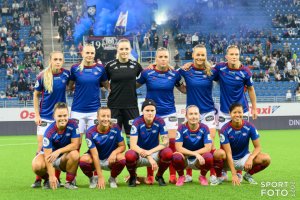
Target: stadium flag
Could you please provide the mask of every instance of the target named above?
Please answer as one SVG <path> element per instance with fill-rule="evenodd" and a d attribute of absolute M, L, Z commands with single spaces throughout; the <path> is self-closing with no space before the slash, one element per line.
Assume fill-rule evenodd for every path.
<path fill-rule="evenodd" d="M 96 14 L 96 5 L 90 5 L 92 6 L 88 6 L 87 9 L 88 17 L 90 17 L 90 18 L 94 19 L 94 18 Z"/>
<path fill-rule="evenodd" d="M 124 12 L 120 12 L 118 19 L 115 26 L 115 31 L 121 35 L 123 35 L 126 31 L 127 22 L 128 16 L 128 11 Z"/>

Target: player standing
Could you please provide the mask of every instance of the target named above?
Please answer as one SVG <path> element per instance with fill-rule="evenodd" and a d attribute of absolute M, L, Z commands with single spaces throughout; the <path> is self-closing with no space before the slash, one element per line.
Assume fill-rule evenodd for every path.
<path fill-rule="evenodd" d="M 109 85 L 106 74 L 105 69 L 101 64 L 94 63 L 95 53 L 95 47 L 89 44 L 88 44 L 83 47 L 82 54 L 83 59 L 80 64 L 76 64 L 71 67 L 71 73 L 69 87 L 72 91 L 75 83 L 74 97 L 71 109 L 71 118 L 78 120 L 80 134 L 84 134 L 87 129 L 95 124 L 95 121 L 97 117 L 97 111 L 100 106 L 100 89 L 101 85 L 108 89 Z"/>

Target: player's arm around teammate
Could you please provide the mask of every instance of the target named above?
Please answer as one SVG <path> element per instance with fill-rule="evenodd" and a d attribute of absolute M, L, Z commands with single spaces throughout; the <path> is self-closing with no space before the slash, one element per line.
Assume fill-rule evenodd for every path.
<path fill-rule="evenodd" d="M 98 125 L 93 126 L 87 131 L 86 140 L 89 150 L 89 151 L 80 158 L 80 167 L 85 175 L 90 178 L 90 188 L 94 188 L 105 189 L 105 180 L 103 175 L 102 170 L 106 170 L 110 171 L 111 175 L 109 179 L 110 187 L 113 188 L 117 188 L 116 178 L 122 171 L 125 166 L 125 158 L 123 153 L 126 148 L 124 140 L 122 136 L 121 130 L 118 125 L 111 123 L 111 110 L 107 107 L 100 107 L 97 113 Z M 92 175 L 95 170 L 97 175 Z"/>

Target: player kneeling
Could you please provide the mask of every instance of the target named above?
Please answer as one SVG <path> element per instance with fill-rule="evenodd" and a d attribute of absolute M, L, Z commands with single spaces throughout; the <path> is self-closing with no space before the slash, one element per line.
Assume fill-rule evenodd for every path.
<path fill-rule="evenodd" d="M 232 174 L 232 183 L 235 185 L 240 185 L 242 178 L 251 184 L 258 184 L 252 177 L 253 174 L 257 173 L 262 170 L 269 166 L 271 159 L 269 155 L 261 152 L 261 148 L 259 138 L 259 133 L 253 125 L 247 121 L 243 120 L 243 107 L 240 103 L 235 103 L 230 106 L 230 111 L 231 121 L 223 126 L 220 132 L 220 141 L 226 155 L 218 154 L 222 157 L 227 159 L 228 166 L 224 165 L 224 170 L 231 170 Z M 251 138 L 254 148 L 252 153 L 249 152 L 249 142 Z M 243 177 L 239 174 L 237 174 L 236 170 L 242 170 L 247 171 Z"/>
<path fill-rule="evenodd" d="M 87 132 L 86 136 L 86 140 L 89 150 L 89 151 L 80 158 L 80 167 L 84 174 L 89 177 L 90 181 L 90 188 L 94 188 L 105 189 L 105 181 L 104 177 L 102 173 L 102 169 L 105 170 L 110 171 L 110 175 L 109 182 L 111 188 L 117 188 L 116 177 L 121 173 L 125 166 L 125 158 L 123 154 L 126 148 L 123 136 L 120 127 L 116 124 L 111 124 L 111 110 L 107 107 L 102 107 L 98 109 L 97 116 L 98 124 L 91 127 Z M 97 176 L 93 176 L 93 173 L 96 168 Z"/>
<path fill-rule="evenodd" d="M 173 155 L 172 163 L 174 167 L 179 175 L 176 186 L 183 186 L 185 179 L 184 173 L 183 169 L 188 168 L 202 171 L 199 177 L 199 181 L 201 185 L 208 185 L 208 182 L 205 176 L 208 171 L 213 168 L 213 156 L 211 152 L 212 142 L 209 130 L 207 126 L 199 122 L 200 120 L 200 113 L 198 107 L 194 105 L 192 105 L 186 108 L 186 114 L 187 122 L 179 127 L 177 132 L 176 141 L 176 151 Z"/>
<path fill-rule="evenodd" d="M 131 150 L 127 151 L 125 155 L 126 159 L 126 166 L 129 172 L 130 176 L 128 185 L 131 187 L 136 187 L 136 168 L 143 166 L 150 166 L 154 171 L 158 169 L 155 179 L 159 184 L 159 186 L 165 186 L 166 184 L 164 180 L 163 175 L 166 170 L 169 166 L 171 162 L 172 158 L 172 150 L 168 147 L 169 143 L 168 133 L 166 129 L 164 120 L 156 115 L 156 103 L 152 100 L 149 99 L 144 101 L 142 105 L 142 109 L 143 115 L 135 119 L 132 125 L 130 136 L 130 140 Z M 159 139 L 159 135 L 161 138 L 161 144 Z"/>
<path fill-rule="evenodd" d="M 78 150 L 80 141 L 80 135 L 76 121 L 68 118 L 69 116 L 68 108 L 66 103 L 59 102 L 55 105 L 54 110 L 54 116 L 55 122 L 52 123 L 45 132 L 43 138 L 43 147 L 41 152 L 33 159 L 32 164 L 32 168 L 35 174 L 41 176 L 45 180 L 44 185 L 44 189 L 56 189 L 59 185 L 58 181 L 55 175 L 55 169 L 67 172 L 65 188 L 70 189 L 77 189 L 77 186 L 75 186 L 74 180 L 78 166 L 79 158 L 79 154 Z"/>

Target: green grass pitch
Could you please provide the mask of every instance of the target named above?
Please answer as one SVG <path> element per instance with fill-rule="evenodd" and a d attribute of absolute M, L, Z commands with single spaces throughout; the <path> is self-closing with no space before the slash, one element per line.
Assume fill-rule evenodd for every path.
<path fill-rule="evenodd" d="M 213 187 L 211 186 L 204 187 L 198 184 L 199 171 L 193 171 L 193 182 L 186 184 L 180 188 L 169 184 L 165 187 L 159 187 L 156 182 L 153 186 L 143 185 L 138 186 L 135 188 L 130 188 L 124 183 L 123 179 L 128 173 L 126 167 L 119 177 L 119 189 L 112 189 L 107 185 L 106 190 L 88 189 L 88 180 L 78 168 L 77 180 L 78 190 L 72 191 L 61 188 L 55 191 L 29 188 L 35 177 L 31 169 L 31 162 L 35 154 L 36 148 L 36 136 L 0 136 L 0 200 L 28 199 L 32 200 L 53 199 L 57 200 L 64 199 L 78 199 L 82 200 L 93 199 L 116 199 L 120 200 L 147 199 L 159 199 L 163 200 L 172 199 L 176 200 L 181 199 L 191 200 L 194 199 L 211 199 L 215 200 L 222 199 L 300 199 L 297 194 L 300 187 L 299 155 L 300 151 L 298 147 L 300 139 L 300 130 L 278 130 L 274 131 L 260 131 L 261 139 L 262 151 L 270 154 L 272 161 L 270 167 L 253 177 L 260 183 L 257 185 L 250 185 L 244 181 L 240 187 L 232 186 L 231 182 L 226 182 L 221 185 Z M 139 168 L 138 175 L 146 175 L 146 168 Z M 271 181 L 274 187 L 265 188 L 261 185 Z M 266 188 L 269 192 L 269 196 L 261 196 L 261 191 Z M 277 182 L 288 182 L 288 187 L 279 187 Z M 288 195 L 284 196 L 287 193 L 280 193 L 277 195 L 276 190 L 284 190 L 288 190 Z M 86 149 L 86 144 L 83 142 L 83 150 L 81 150 L 81 155 Z M 61 173 L 61 179 L 65 180 L 65 174 Z M 104 172 L 105 176 L 108 178 L 109 172 Z M 168 171 L 164 176 L 168 181 Z"/>

